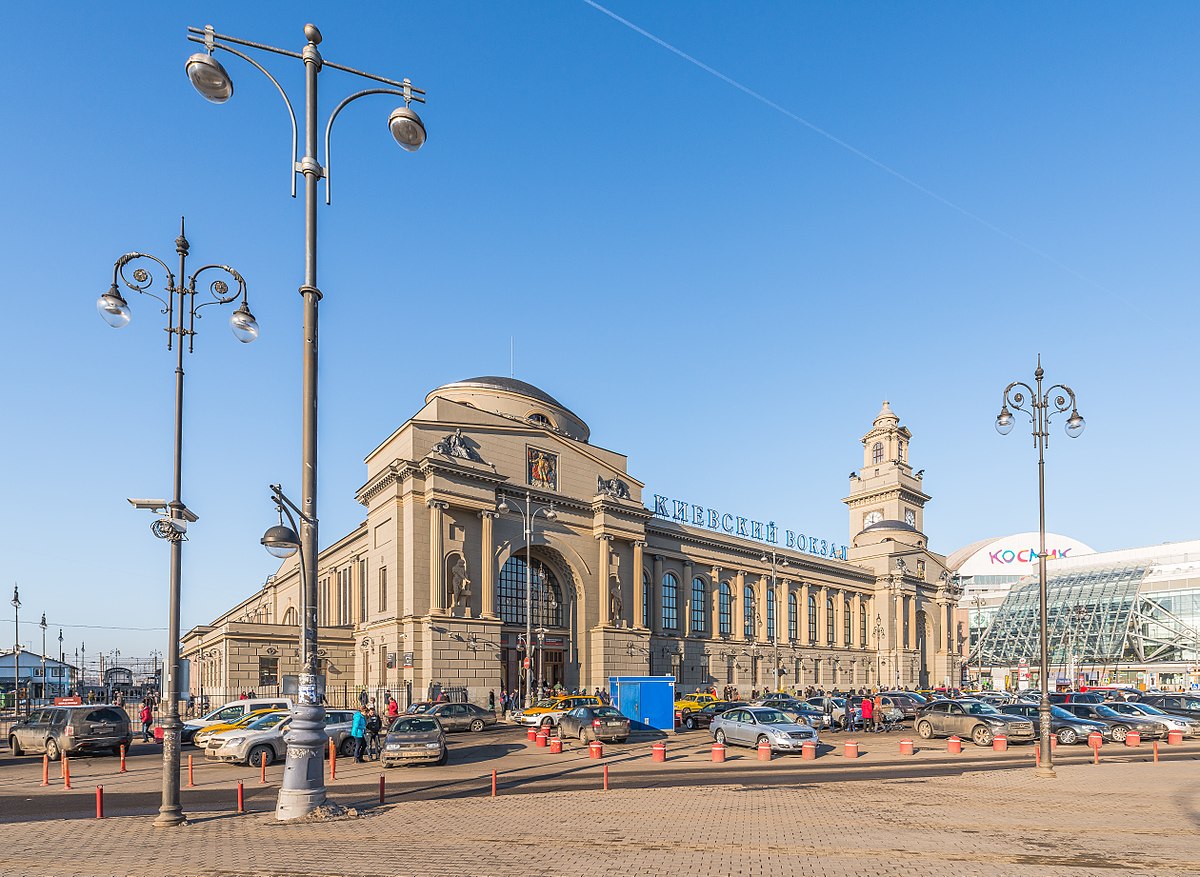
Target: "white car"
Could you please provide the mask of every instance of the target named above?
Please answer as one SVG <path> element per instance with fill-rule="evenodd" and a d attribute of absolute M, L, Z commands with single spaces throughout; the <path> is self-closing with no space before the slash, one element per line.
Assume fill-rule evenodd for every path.
<path fill-rule="evenodd" d="M 221 762 L 243 764 L 258 767 L 264 762 L 269 765 L 284 758 L 286 754 L 285 734 L 291 722 L 290 713 L 276 712 L 266 715 L 246 727 L 218 733 L 209 738 L 204 753 L 206 758 Z M 349 735 L 355 711 L 345 710 L 327 710 L 325 714 L 325 733 L 328 739 L 332 739 L 339 752 L 344 755 L 352 754 L 354 740 Z"/>
<path fill-rule="evenodd" d="M 264 709 L 291 710 L 293 705 L 290 698 L 280 697 L 278 698 L 252 698 L 235 700 L 222 705 L 203 716 L 184 723 L 181 735 L 181 742 L 185 744 L 193 741 L 196 732 L 210 725 L 232 723 L 245 716 L 252 711 Z"/>
<path fill-rule="evenodd" d="M 817 730 L 805 724 L 799 724 L 779 710 L 769 707 L 748 706 L 733 708 L 713 718 L 709 729 L 714 740 L 722 745 L 733 744 L 755 747 L 766 741 L 773 750 L 785 752 L 801 751 L 805 743 L 820 743 Z"/>
<path fill-rule="evenodd" d="M 1168 731 L 1175 730 L 1181 731 L 1185 737 L 1200 736 L 1200 721 L 1183 716 L 1175 715 L 1162 710 L 1154 706 L 1138 702 L 1112 701 L 1104 704 L 1120 714 L 1151 719 L 1165 726 Z"/>

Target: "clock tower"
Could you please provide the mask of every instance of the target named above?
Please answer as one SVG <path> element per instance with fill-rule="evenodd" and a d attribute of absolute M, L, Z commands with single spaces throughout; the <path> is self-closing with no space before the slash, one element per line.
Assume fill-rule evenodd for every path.
<path fill-rule="evenodd" d="M 924 545 L 923 524 L 923 507 L 930 497 L 921 490 L 923 470 L 913 473 L 909 458 L 911 432 L 899 420 L 885 400 L 869 431 L 863 438 L 863 461 L 861 469 L 850 476 L 850 495 L 843 500 L 849 507 L 849 527 L 851 542 L 866 529 L 886 523 L 889 530 L 898 530 L 921 537 L 919 541 L 913 540 L 914 545 Z"/>

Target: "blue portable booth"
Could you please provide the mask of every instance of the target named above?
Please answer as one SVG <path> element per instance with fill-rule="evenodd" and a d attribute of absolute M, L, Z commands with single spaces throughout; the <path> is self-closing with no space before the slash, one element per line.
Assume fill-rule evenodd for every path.
<path fill-rule="evenodd" d="M 675 677 L 671 676 L 615 676 L 608 679 L 613 706 L 630 719 L 633 728 L 644 730 L 648 728 L 669 731 L 674 728 Z"/>

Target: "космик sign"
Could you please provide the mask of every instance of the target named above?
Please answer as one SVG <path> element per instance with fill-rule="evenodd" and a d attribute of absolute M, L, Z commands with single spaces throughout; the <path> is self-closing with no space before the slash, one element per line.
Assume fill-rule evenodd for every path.
<path fill-rule="evenodd" d="M 781 544 L 779 530 L 774 522 L 763 522 L 655 494 L 654 499 L 654 515 L 659 518 L 705 528 L 788 548 L 824 557 L 847 560 L 847 546 L 790 530 L 784 530 Z"/>

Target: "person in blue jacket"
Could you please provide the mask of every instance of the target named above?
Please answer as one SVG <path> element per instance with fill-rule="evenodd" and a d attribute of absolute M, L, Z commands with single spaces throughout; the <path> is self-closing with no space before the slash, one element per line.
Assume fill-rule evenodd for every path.
<path fill-rule="evenodd" d="M 354 751 L 354 759 L 356 763 L 364 763 L 364 754 L 366 727 L 367 716 L 366 715 L 367 708 L 364 704 L 354 715 L 350 735 L 355 740 Z"/>

